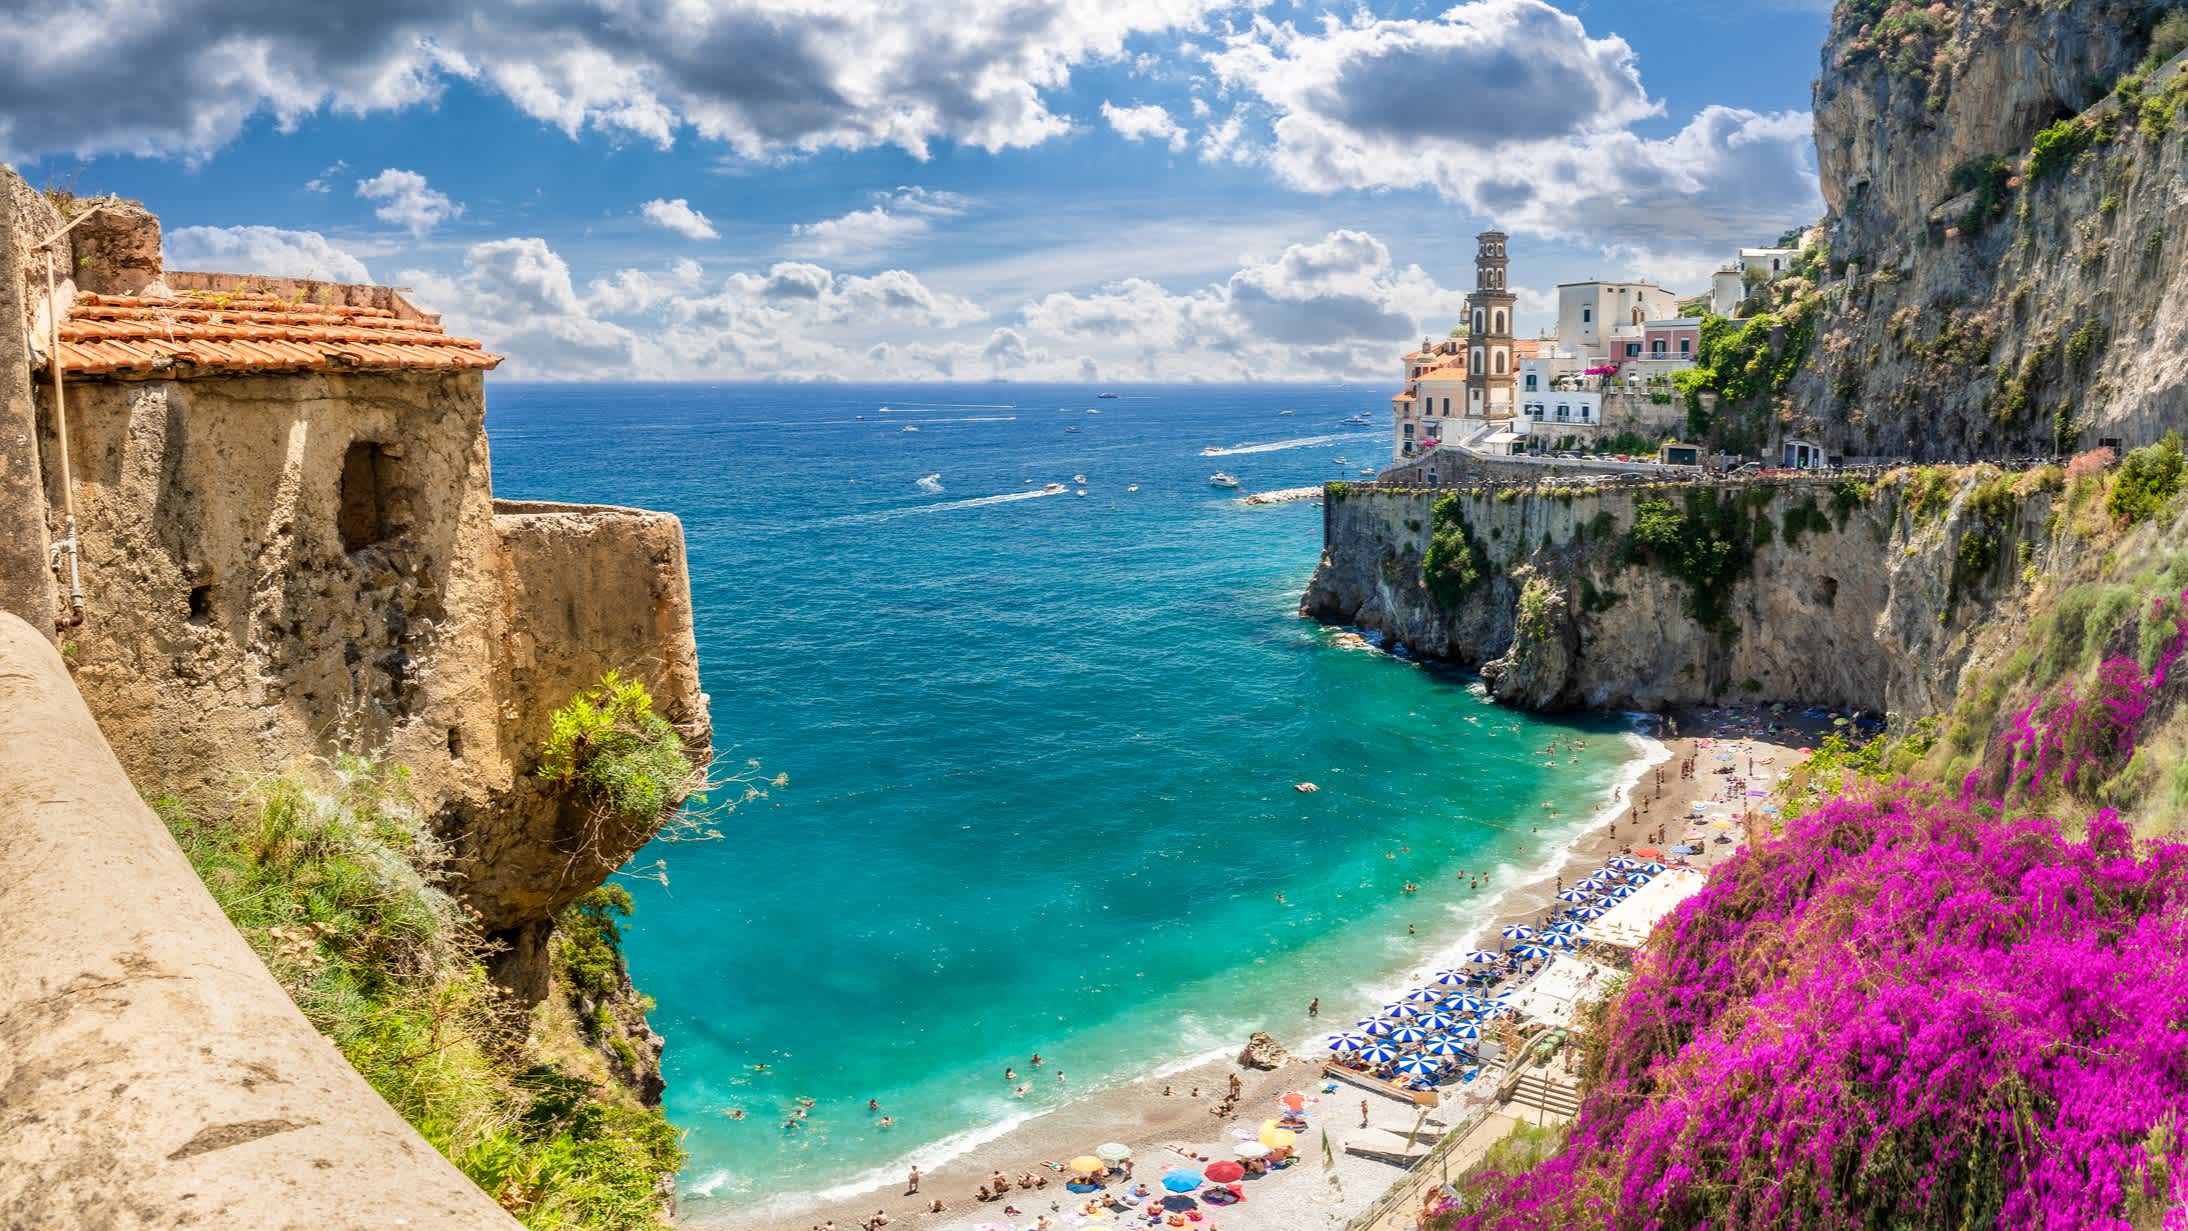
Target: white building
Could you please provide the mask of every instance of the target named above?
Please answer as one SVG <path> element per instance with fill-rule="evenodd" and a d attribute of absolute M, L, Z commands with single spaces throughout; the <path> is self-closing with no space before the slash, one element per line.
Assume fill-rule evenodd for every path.
<path fill-rule="evenodd" d="M 1554 391 L 1538 394 L 1522 394 L 1522 416 L 1533 424 L 1532 431 L 1545 431 L 1559 424 L 1597 425 L 1602 422 L 1602 392 L 1594 390 Z"/>
<path fill-rule="evenodd" d="M 1790 271 L 1801 250 L 1797 248 L 1743 248 L 1738 251 L 1742 270 L 1753 270 L 1766 277 L 1770 281 L 1776 281 Z"/>
<path fill-rule="evenodd" d="M 1653 283 L 1592 281 L 1559 285 L 1558 348 L 1589 358 L 1611 357 L 1615 334 L 1620 337 L 1629 332 L 1635 341 L 1641 337 L 1640 327 L 1650 320 L 1678 317 L 1677 295 Z"/>
<path fill-rule="evenodd" d="M 1733 316 L 1738 306 L 1746 295 L 1742 273 L 1743 266 L 1736 262 L 1721 268 L 1713 274 L 1710 295 L 1709 310 L 1713 315 L 1729 318 Z"/>

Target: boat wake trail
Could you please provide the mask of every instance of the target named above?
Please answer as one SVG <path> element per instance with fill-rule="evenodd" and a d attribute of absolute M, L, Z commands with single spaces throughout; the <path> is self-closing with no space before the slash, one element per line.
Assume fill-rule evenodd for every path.
<path fill-rule="evenodd" d="M 1066 488 L 1056 487 L 905 507 L 829 519 L 828 524 L 846 524 L 880 522 L 908 516 L 1004 504 L 1064 494 Z M 934 490 L 941 490 L 938 483 Z"/>
<path fill-rule="evenodd" d="M 1354 437 L 1359 433 L 1331 434 L 1254 444 L 1245 444 L 1229 447 L 1210 447 L 1202 450 L 1199 456 L 1210 457 L 1264 453 L 1327 444 Z"/>

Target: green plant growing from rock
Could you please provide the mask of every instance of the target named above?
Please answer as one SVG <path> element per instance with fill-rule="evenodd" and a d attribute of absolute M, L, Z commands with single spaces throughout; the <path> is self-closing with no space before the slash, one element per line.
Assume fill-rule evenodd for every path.
<path fill-rule="evenodd" d="M 550 716 L 550 733 L 542 748 L 537 773 L 540 780 L 621 818 L 662 817 L 694 795 L 705 781 L 687 755 L 683 740 L 672 724 L 655 712 L 651 695 L 643 683 L 611 670 L 595 685 L 580 692 Z"/>
<path fill-rule="evenodd" d="M 1430 544 L 1423 563 L 1424 581 L 1436 602 L 1447 610 L 1455 607 L 1486 575 L 1488 567 L 1485 553 L 1466 520 L 1456 494 L 1448 494 L 1439 498 L 1432 507 Z"/>
<path fill-rule="evenodd" d="M 2159 443 L 2131 450 L 2122 462 L 2106 501 L 2107 511 L 2122 525 L 2132 525 L 2159 513 L 2181 488 L 2184 465 L 2182 440 L 2178 432 L 2169 432 Z"/>

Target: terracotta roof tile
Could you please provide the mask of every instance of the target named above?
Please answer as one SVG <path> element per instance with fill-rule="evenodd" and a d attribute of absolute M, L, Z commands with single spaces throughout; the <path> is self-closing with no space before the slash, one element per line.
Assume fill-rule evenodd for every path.
<path fill-rule="evenodd" d="M 227 373 L 314 370 L 366 371 L 424 369 L 491 370 L 502 358 L 484 351 L 478 341 L 446 335 L 437 323 L 401 318 L 388 309 L 289 302 L 260 294 L 190 295 L 156 298 L 80 294 L 60 328 L 59 360 L 65 373 L 77 375 L 187 375 L 194 371 Z"/>

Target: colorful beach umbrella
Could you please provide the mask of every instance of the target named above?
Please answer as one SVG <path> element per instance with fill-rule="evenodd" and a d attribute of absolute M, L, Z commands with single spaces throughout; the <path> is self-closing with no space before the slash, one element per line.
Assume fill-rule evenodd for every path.
<path fill-rule="evenodd" d="M 1613 870 L 1623 871 L 1630 870 L 1639 866 L 1636 860 L 1623 856 L 1617 856 L 1607 861 L 1606 867 Z"/>
<path fill-rule="evenodd" d="M 1289 1148 L 1297 1141 L 1297 1133 L 1277 1127 L 1276 1122 L 1270 1121 L 1264 1124 L 1259 1135 L 1260 1142 L 1272 1150 L 1281 1150 Z"/>
<path fill-rule="evenodd" d="M 1460 1024 L 1449 1033 L 1449 1037 L 1456 1039 L 1478 1039 L 1480 1035 L 1480 1027 L 1477 1023 L 1468 1022 Z"/>
<path fill-rule="evenodd" d="M 1397 1019 L 1409 1019 L 1417 1015 L 1418 1011 L 1414 1006 L 1403 1002 L 1396 1002 L 1383 1006 L 1382 1013 L 1386 1018 Z"/>
<path fill-rule="evenodd" d="M 1447 1011 L 1441 1011 L 1427 1015 L 1418 1022 L 1423 1028 L 1433 1031 L 1447 1031 L 1460 1020 L 1455 1014 Z"/>
<path fill-rule="evenodd" d="M 1113 1163 L 1121 1162 L 1132 1157 L 1132 1150 L 1129 1146 L 1122 1143 L 1110 1142 L 1097 1147 L 1094 1153 L 1103 1160 Z"/>
<path fill-rule="evenodd" d="M 1434 978 L 1434 983 L 1444 986 L 1456 986 L 1463 985 L 1469 981 L 1470 976 L 1459 970 L 1446 970 L 1437 973 Z"/>
<path fill-rule="evenodd" d="M 1479 1010 L 1486 1001 L 1470 995 L 1458 995 L 1447 998 L 1443 1003 L 1447 1010 L 1462 1012 L 1473 1012 Z"/>
<path fill-rule="evenodd" d="M 1190 1193 L 1201 1187 L 1203 1182 L 1201 1173 L 1190 1168 L 1179 1167 L 1166 1172 L 1162 1177 L 1161 1182 L 1164 1188 L 1175 1193 Z"/>
<path fill-rule="evenodd" d="M 1303 1111 L 1307 1102 L 1307 1098 L 1303 1093 L 1296 1091 L 1289 1091 L 1279 1097 L 1277 1101 L 1280 1107 L 1291 1112 L 1298 1112 Z"/>
<path fill-rule="evenodd" d="M 1640 870 L 1651 875 L 1662 874 L 1666 869 L 1664 864 L 1651 862 L 1641 866 Z"/>
<path fill-rule="evenodd" d="M 1271 1151 L 1269 1146 L 1257 1140 L 1242 1142 L 1234 1148 L 1233 1152 L 1239 1159 L 1259 1159 L 1267 1156 Z"/>
<path fill-rule="evenodd" d="M 1628 885 L 1621 885 L 1614 888 L 1611 892 L 1611 896 L 1621 899 L 1631 896 L 1638 891 L 1635 887 Z"/>
<path fill-rule="evenodd" d="M 1416 1044 L 1425 1040 L 1428 1036 L 1427 1032 L 1412 1024 L 1408 1024 L 1392 1031 L 1388 1037 L 1391 1042 L 1397 1044 Z"/>
<path fill-rule="evenodd" d="M 1560 892 L 1556 895 L 1559 900 L 1576 903 L 1590 900 L 1592 894 L 1587 891 L 1577 888 L 1572 888 Z"/>
<path fill-rule="evenodd" d="M 1432 1003 L 1440 999 L 1441 994 L 1427 987 L 1421 987 L 1410 990 L 1401 997 L 1403 1001 L 1416 1004 L 1425 1004 Z"/>
<path fill-rule="evenodd" d="M 1549 950 L 1540 944 L 1530 943 L 1516 946 L 1512 951 L 1515 955 L 1528 960 L 1549 956 Z"/>
<path fill-rule="evenodd" d="M 1432 1057 L 1422 1055 L 1406 1056 L 1395 1064 L 1396 1071 L 1413 1076 L 1427 1076 L 1439 1072 L 1442 1066 L 1440 1062 Z"/>
<path fill-rule="evenodd" d="M 1244 1168 L 1234 1161 L 1222 1160 L 1209 1165 L 1204 1171 L 1204 1178 L 1212 1183 L 1225 1184 L 1234 1183 L 1244 1178 Z"/>
<path fill-rule="evenodd" d="M 1570 949 L 1576 945 L 1572 936 L 1561 933 L 1553 933 L 1542 938 L 1539 943 L 1546 947 L 1558 949 Z"/>
<path fill-rule="evenodd" d="M 1599 890 L 1609 882 L 1608 878 L 1601 876 L 1590 876 L 1575 883 L 1577 888 L 1594 891 Z"/>
<path fill-rule="evenodd" d="M 1395 1027 L 1397 1023 L 1381 1018 L 1365 1019 L 1358 1024 L 1362 1032 L 1372 1036 L 1387 1036 Z"/>
<path fill-rule="evenodd" d="M 1600 917 L 1604 912 L 1604 908 L 1593 906 L 1586 906 L 1572 909 L 1567 913 L 1577 919 L 1590 920 Z"/>
<path fill-rule="evenodd" d="M 1484 950 L 1475 950 L 1464 954 L 1464 960 L 1470 964 L 1485 964 L 1500 961 L 1500 955 Z"/>
<path fill-rule="evenodd" d="M 1107 1170 L 1107 1163 L 1102 1159 L 1092 1155 L 1083 1155 L 1071 1159 L 1067 1165 L 1070 1171 L 1081 1174 L 1101 1174 Z"/>
<path fill-rule="evenodd" d="M 1357 1053 L 1360 1059 L 1376 1064 L 1387 1063 L 1397 1058 L 1401 1052 L 1391 1044 L 1378 1042 L 1363 1048 Z"/>
<path fill-rule="evenodd" d="M 1553 925 L 1548 931 L 1554 934 L 1571 935 L 1577 933 L 1585 926 L 1577 921 L 1565 920 Z"/>
<path fill-rule="evenodd" d="M 1509 924 L 1501 929 L 1501 934 L 1505 939 L 1524 940 L 1531 938 L 1535 930 L 1523 924 Z"/>
<path fill-rule="evenodd" d="M 1451 1056 L 1465 1054 L 1468 1050 L 1457 1037 L 1440 1036 L 1430 1040 L 1423 1048 L 1424 1054 L 1435 1056 Z M 1478 1037 L 1478 1026 L 1475 1031 Z"/>
<path fill-rule="evenodd" d="M 1369 1040 L 1360 1034 L 1352 1033 L 1340 1033 L 1329 1037 L 1328 1049 L 1334 1051 L 1356 1051 L 1368 1045 Z"/>

